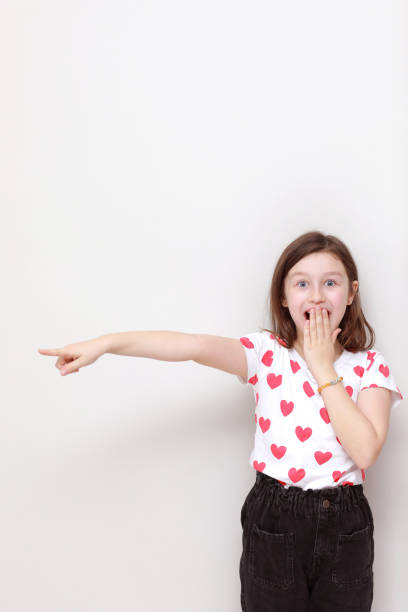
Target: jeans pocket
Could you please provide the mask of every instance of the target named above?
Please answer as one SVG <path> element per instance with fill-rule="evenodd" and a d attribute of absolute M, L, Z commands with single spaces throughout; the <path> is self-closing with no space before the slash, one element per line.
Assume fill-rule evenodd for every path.
<path fill-rule="evenodd" d="M 295 534 L 293 531 L 271 532 L 263 530 L 255 523 L 253 523 L 250 534 L 249 553 L 248 565 L 250 573 L 254 581 L 262 586 L 273 590 L 284 591 L 292 587 L 294 583 L 294 550 Z"/>
<path fill-rule="evenodd" d="M 342 590 L 346 590 L 356 588 L 371 581 L 373 577 L 374 544 L 373 533 L 373 525 L 369 524 L 364 528 L 353 532 L 349 534 L 342 533 L 338 534 L 337 545 L 337 550 L 334 559 L 331 575 L 331 579 L 337 589 Z"/>

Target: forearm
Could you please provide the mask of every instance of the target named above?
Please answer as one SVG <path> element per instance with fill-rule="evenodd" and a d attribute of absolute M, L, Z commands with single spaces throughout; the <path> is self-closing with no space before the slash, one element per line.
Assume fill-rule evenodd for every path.
<path fill-rule="evenodd" d="M 341 382 L 331 385 L 324 388 L 321 392 L 322 398 L 330 418 L 331 424 L 343 447 L 356 464 L 362 469 L 367 469 L 372 463 L 375 456 L 378 443 L 378 438 L 375 430 L 372 424 L 359 409 L 356 404 L 351 398 Z M 333 367 L 325 370 L 317 377 L 316 382 L 320 385 L 324 384 L 329 381 L 337 379 L 338 375 Z"/>
<path fill-rule="evenodd" d="M 154 359 L 168 361 L 185 361 L 195 359 L 198 347 L 198 340 L 196 335 L 175 331 L 169 331 L 153 330 L 151 331 L 133 331 L 108 334 L 100 337 L 105 347 L 105 352 L 120 355 L 151 358 Z"/>

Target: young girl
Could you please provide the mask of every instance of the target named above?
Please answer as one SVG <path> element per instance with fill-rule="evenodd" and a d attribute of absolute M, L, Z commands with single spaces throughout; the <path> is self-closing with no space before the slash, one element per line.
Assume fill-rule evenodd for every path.
<path fill-rule="evenodd" d="M 347 247 L 336 237 L 313 231 L 302 235 L 286 247 L 275 266 L 270 293 L 272 329 L 247 334 L 239 339 L 168 331 L 140 331 L 111 334 L 58 349 L 38 349 L 41 354 L 58 356 L 56 364 L 62 375 L 76 372 L 105 353 L 140 356 L 169 361 L 192 360 L 236 375 L 241 382 L 252 386 L 255 402 L 255 428 L 254 445 L 249 461 L 256 472 L 256 479 L 242 506 L 241 515 L 243 549 L 240 562 L 241 609 L 248 612 L 325 612 L 354 610 L 369 612 L 373 598 L 374 525 L 372 512 L 362 487 L 366 469 L 375 463 L 385 442 L 391 408 L 397 406 L 403 397 L 382 354 L 374 346 L 374 332 L 363 315 L 359 295 L 357 267 Z"/>

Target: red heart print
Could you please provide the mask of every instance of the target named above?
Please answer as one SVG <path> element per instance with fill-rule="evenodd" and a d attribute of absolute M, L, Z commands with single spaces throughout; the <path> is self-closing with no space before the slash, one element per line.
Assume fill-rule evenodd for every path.
<path fill-rule="evenodd" d="M 269 350 L 265 352 L 261 360 L 264 365 L 268 367 L 270 367 L 273 361 L 273 351 L 271 350 Z"/>
<path fill-rule="evenodd" d="M 259 421 L 259 425 L 263 433 L 265 433 L 269 428 L 271 423 L 270 419 L 264 419 L 264 417 L 260 417 Z"/>
<path fill-rule="evenodd" d="M 346 473 L 346 471 L 341 472 L 339 471 L 334 471 L 332 474 L 332 475 L 334 482 L 336 482 L 340 479 L 342 475 Z"/>
<path fill-rule="evenodd" d="M 327 409 L 324 407 L 320 409 L 320 415 L 324 422 L 327 424 L 330 422 L 330 418 Z"/>
<path fill-rule="evenodd" d="M 296 361 L 290 360 L 290 363 L 292 371 L 295 374 L 300 368 L 300 366 L 298 362 Z"/>
<path fill-rule="evenodd" d="M 364 368 L 361 366 L 355 366 L 353 369 L 353 370 L 357 376 L 362 377 L 364 373 Z"/>
<path fill-rule="evenodd" d="M 306 380 L 303 384 L 303 388 L 307 396 L 310 397 L 314 395 L 316 395 L 315 394 L 309 382 L 307 381 Z"/>
<path fill-rule="evenodd" d="M 389 367 L 384 365 L 385 364 L 381 364 L 379 367 L 379 370 L 384 376 L 386 379 L 389 375 Z"/>
<path fill-rule="evenodd" d="M 341 482 L 342 486 L 350 485 L 348 486 L 354 486 L 354 483 L 353 483 L 349 481 L 344 481 L 342 484 Z"/>
<path fill-rule="evenodd" d="M 273 373 L 271 373 L 267 375 L 267 382 L 270 388 L 273 389 L 281 385 L 282 383 L 282 375 L 276 375 Z"/>
<path fill-rule="evenodd" d="M 324 453 L 320 451 L 316 451 L 314 454 L 316 460 L 319 465 L 321 465 L 326 462 L 332 457 L 332 453 L 328 451 L 325 453 Z"/>
<path fill-rule="evenodd" d="M 287 449 L 287 447 L 283 446 L 278 447 L 276 444 L 272 444 L 270 448 L 272 453 L 277 459 L 281 459 L 285 454 Z"/>
<path fill-rule="evenodd" d="M 336 435 L 336 439 L 338 443 L 342 446 L 342 445 L 338 437 Z"/>
<path fill-rule="evenodd" d="M 363 482 L 366 478 L 365 471 L 364 469 L 361 469 L 362 476 Z"/>
<path fill-rule="evenodd" d="M 251 377 L 248 381 L 248 383 L 253 384 L 251 385 L 256 385 L 258 382 L 258 378 L 256 373 L 255 375 Z"/>
<path fill-rule="evenodd" d="M 350 386 L 346 386 L 345 388 L 348 393 L 351 398 L 353 393 L 353 388 Z"/>
<path fill-rule="evenodd" d="M 291 468 L 288 473 L 288 475 L 290 479 L 293 483 L 295 483 L 301 480 L 305 475 L 305 470 L 303 469 L 296 470 L 295 468 Z"/>
<path fill-rule="evenodd" d="M 285 400 L 281 400 L 280 405 L 281 411 L 284 417 L 285 416 L 286 416 L 292 412 L 294 407 L 294 403 L 291 401 L 292 402 L 288 402 Z"/>
<path fill-rule="evenodd" d="M 307 440 L 312 434 L 312 430 L 310 427 L 302 428 L 301 426 L 297 426 L 295 430 L 295 432 L 299 440 L 303 442 Z"/>
<path fill-rule="evenodd" d="M 259 394 L 257 391 L 256 393 L 256 405 L 258 405 L 259 398 Z"/>
<path fill-rule="evenodd" d="M 241 343 L 244 347 L 249 348 L 254 348 L 254 345 L 249 338 L 245 337 L 241 337 L 240 340 Z"/>
<path fill-rule="evenodd" d="M 258 463 L 255 459 L 253 462 L 253 466 L 255 470 L 257 470 L 261 472 L 263 471 L 266 465 L 264 462 L 262 462 Z"/>
<path fill-rule="evenodd" d="M 282 346 L 286 347 L 288 346 L 286 342 L 278 336 L 276 336 L 277 340 Z"/>

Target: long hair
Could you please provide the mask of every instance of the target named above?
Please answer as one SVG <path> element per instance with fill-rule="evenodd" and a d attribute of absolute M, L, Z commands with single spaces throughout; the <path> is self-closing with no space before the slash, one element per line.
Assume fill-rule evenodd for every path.
<path fill-rule="evenodd" d="M 262 328 L 263 331 L 267 331 L 278 337 L 283 345 L 292 348 L 296 339 L 296 327 L 288 309 L 281 305 L 284 298 L 284 281 L 290 269 L 300 260 L 311 253 L 320 252 L 329 253 L 341 260 L 345 268 L 349 283 L 348 295 L 352 294 L 352 282 L 358 279 L 358 273 L 356 264 L 350 252 L 344 243 L 337 237 L 317 231 L 310 231 L 299 236 L 286 247 L 279 258 L 274 271 L 269 294 L 269 309 L 272 329 Z M 358 288 L 352 303 L 347 306 L 345 313 L 339 325 L 342 330 L 337 337 L 337 341 L 342 345 L 343 349 L 353 352 L 368 350 L 374 346 L 375 340 L 375 333 L 363 314 Z"/>

